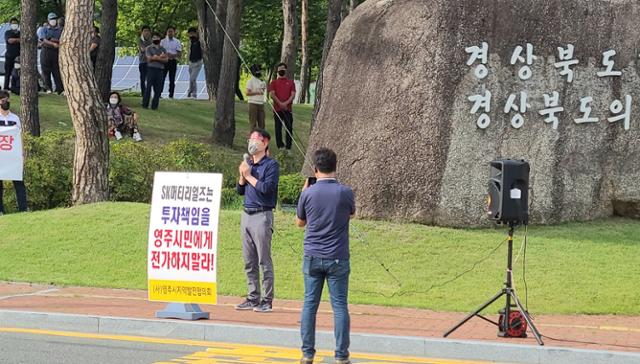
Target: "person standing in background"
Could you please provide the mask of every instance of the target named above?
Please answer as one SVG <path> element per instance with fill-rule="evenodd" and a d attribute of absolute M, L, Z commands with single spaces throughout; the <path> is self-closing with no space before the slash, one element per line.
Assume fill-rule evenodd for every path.
<path fill-rule="evenodd" d="M 163 89 L 167 73 L 169 76 L 169 98 L 173 99 L 174 97 L 176 72 L 178 59 L 182 57 L 182 44 L 175 36 L 176 29 L 172 26 L 168 26 L 166 32 L 166 38 L 162 39 L 161 43 L 161 47 L 165 49 L 168 57 L 168 60 L 164 68 Z"/>
<path fill-rule="evenodd" d="M 17 18 L 12 18 L 10 21 L 10 29 L 5 32 L 4 37 L 6 45 L 5 60 L 5 68 L 4 89 L 8 91 L 10 84 L 10 79 L 13 72 L 14 66 L 17 58 L 19 60 L 20 52 L 20 36 L 19 23 Z"/>
<path fill-rule="evenodd" d="M 190 40 L 189 65 L 189 70 L 190 82 L 187 97 L 197 98 L 198 91 L 197 84 L 197 78 L 202 69 L 203 63 L 203 57 L 202 52 L 201 43 L 199 39 L 198 33 L 196 28 L 192 27 L 193 28 L 189 28 L 188 32 Z"/>
<path fill-rule="evenodd" d="M 249 113 L 250 129 L 250 133 L 254 131 L 256 128 L 265 129 L 265 116 L 264 105 L 265 99 L 266 83 L 260 79 L 261 75 L 261 70 L 259 65 L 253 64 L 250 68 L 252 76 L 248 81 L 246 87 L 246 94 L 248 98 Z"/>
<path fill-rule="evenodd" d="M 47 93 L 51 93 L 53 86 L 51 80 L 52 75 L 55 83 L 55 92 L 61 95 L 64 91 L 61 78 L 59 64 L 59 54 L 60 40 L 63 29 L 58 24 L 58 16 L 54 13 L 48 13 L 48 19 L 50 27 L 46 31 L 42 44 L 41 65 L 45 86 Z"/>
<path fill-rule="evenodd" d="M 287 67 L 286 63 L 280 63 L 277 67 L 277 79 L 273 80 L 269 86 L 269 93 L 274 103 L 274 116 L 276 143 L 279 149 L 285 147 L 287 151 L 290 151 L 292 144 L 293 122 L 292 105 L 296 92 L 294 81 L 286 77 Z M 283 142 L 282 131 L 283 124 L 284 122 L 286 137 L 285 135 L 286 144 Z"/>
<path fill-rule="evenodd" d="M 140 37 L 138 41 L 139 61 L 140 85 L 141 94 L 144 95 L 146 89 L 146 85 L 147 73 L 148 65 L 146 55 L 146 49 L 152 44 L 151 39 L 151 31 L 149 25 L 143 25 L 141 29 L 141 33 Z"/>
<path fill-rule="evenodd" d="M 152 36 L 152 45 L 146 48 L 146 58 L 148 63 L 146 87 L 143 97 L 142 107 L 146 109 L 148 108 L 152 90 L 154 94 L 151 103 L 151 109 L 155 110 L 158 108 L 160 96 L 162 92 L 164 76 L 163 72 L 168 59 L 166 50 L 160 45 L 161 41 L 161 35 L 155 31 Z"/>
<path fill-rule="evenodd" d="M 96 67 L 96 63 L 100 45 L 101 39 L 98 26 L 94 26 L 93 28 L 93 32 L 89 50 L 90 50 L 90 56 L 94 71 L 95 73 Z"/>
<path fill-rule="evenodd" d="M 38 40 L 38 48 L 40 49 L 42 45 L 42 42 L 46 34 L 47 29 L 49 28 L 49 24 L 48 22 L 44 22 L 37 30 L 36 33 Z"/>

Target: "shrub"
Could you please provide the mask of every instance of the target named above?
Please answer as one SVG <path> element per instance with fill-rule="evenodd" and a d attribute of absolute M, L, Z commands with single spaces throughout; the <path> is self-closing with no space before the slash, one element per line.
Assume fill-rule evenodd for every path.
<path fill-rule="evenodd" d="M 243 200 L 243 196 L 239 196 L 237 192 L 235 188 L 223 188 L 222 190 L 221 203 L 221 207 L 225 209 L 238 209 L 242 208 Z"/>
<path fill-rule="evenodd" d="M 202 172 L 213 172 L 217 169 L 213 162 L 211 147 L 201 143 L 195 143 L 185 139 L 180 139 L 161 146 L 160 152 L 165 158 L 168 163 L 166 170 L 179 171 Z"/>
<path fill-rule="evenodd" d="M 68 132 L 50 132 L 38 137 L 33 137 L 28 134 L 23 134 L 23 139 L 25 155 L 25 161 L 24 178 L 27 189 L 28 204 L 31 209 L 46 209 L 69 205 L 71 198 L 71 193 L 73 174 L 74 134 Z M 11 198 L 6 201 L 15 208 L 15 194 L 13 190 L 6 196 Z"/>
<path fill-rule="evenodd" d="M 280 174 L 285 175 L 299 173 L 300 171 L 300 167 L 304 162 L 304 155 L 303 157 L 295 147 L 289 152 L 282 150 L 275 149 L 271 151 L 271 157 L 277 160 L 280 166 Z"/>
<path fill-rule="evenodd" d="M 109 175 L 110 199 L 114 201 L 150 202 L 153 183 L 154 172 L 158 170 L 165 170 L 170 163 L 167 157 L 160 152 L 152 145 L 141 143 L 137 143 L 130 141 L 126 141 L 111 144 L 110 164 Z"/>
<path fill-rule="evenodd" d="M 281 175 L 279 181 L 278 201 L 281 205 L 285 204 L 290 205 L 297 204 L 299 198 L 301 193 L 305 178 L 300 174 L 290 174 L 288 175 Z"/>

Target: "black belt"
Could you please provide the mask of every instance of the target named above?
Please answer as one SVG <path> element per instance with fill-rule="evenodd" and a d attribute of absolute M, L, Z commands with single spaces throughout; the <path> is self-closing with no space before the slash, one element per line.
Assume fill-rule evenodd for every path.
<path fill-rule="evenodd" d="M 267 212 L 272 211 L 272 208 L 265 207 L 262 207 L 258 208 L 244 208 L 244 212 L 250 215 L 251 215 L 262 212 Z"/>

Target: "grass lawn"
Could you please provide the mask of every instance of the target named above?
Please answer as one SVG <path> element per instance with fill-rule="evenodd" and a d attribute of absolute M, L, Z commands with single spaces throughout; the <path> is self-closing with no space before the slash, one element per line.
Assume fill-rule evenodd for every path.
<path fill-rule="evenodd" d="M 141 97 L 125 96 L 122 102 L 140 114 L 140 128 L 145 142 L 158 143 L 163 143 L 183 137 L 195 141 L 207 143 L 211 142 L 215 109 L 215 103 L 202 100 L 176 100 L 162 99 L 158 111 L 146 110 L 141 107 Z M 66 98 L 55 94 L 48 95 L 40 93 L 39 104 L 42 131 L 59 130 L 73 130 L 72 124 Z M 297 140 L 302 142 L 301 148 L 306 152 L 306 148 L 313 109 L 312 105 L 294 105 L 294 133 Z M 249 129 L 248 106 L 245 102 L 237 101 L 236 106 L 236 132 L 233 151 L 241 156 L 246 146 L 246 141 Z M 265 105 L 267 129 L 275 139 L 273 115 L 269 110 L 269 106 Z M 19 111 L 20 97 L 12 97 L 12 110 Z M 275 140 L 272 140 L 272 148 L 275 148 Z M 214 148 L 224 148 L 213 145 Z"/>
<path fill-rule="evenodd" d="M 489 254 L 506 237 L 504 229 L 454 229 L 405 224 L 356 220 L 353 224 L 351 248 L 352 255 L 351 302 L 358 303 L 416 307 L 440 310 L 469 311 L 497 292 L 503 283 L 506 260 L 506 243 L 493 254 Z M 146 285 L 146 238 L 150 205 L 129 203 L 105 203 L 72 208 L 0 216 L 0 250 L 0 279 L 73 285 L 145 289 Z M 636 221 L 624 219 L 610 219 L 592 222 L 529 228 L 526 262 L 530 312 L 537 313 L 640 314 L 640 228 Z M 279 211 L 276 215 L 276 231 L 273 241 L 277 298 L 302 299 L 301 257 L 302 231 L 294 226 L 292 214 Z M 239 233 L 240 211 L 222 211 L 220 223 L 218 277 L 220 294 L 240 296 L 246 293 Z M 515 267 L 516 284 L 523 302 L 522 255 Z M 516 230 L 515 255 L 519 249 L 524 230 Z M 485 257 L 473 270 L 450 283 L 442 285 L 460 273 L 468 270 Z M 402 283 L 401 287 L 378 263 L 383 262 Z"/>

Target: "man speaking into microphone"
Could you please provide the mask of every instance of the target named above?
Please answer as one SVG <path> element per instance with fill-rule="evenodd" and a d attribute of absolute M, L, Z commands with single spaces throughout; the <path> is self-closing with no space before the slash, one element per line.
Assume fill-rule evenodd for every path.
<path fill-rule="evenodd" d="M 273 210 L 276 205 L 278 191 L 279 173 L 279 164 L 267 155 L 268 146 L 270 139 L 268 132 L 262 129 L 257 129 L 249 135 L 248 148 L 249 155 L 245 155 L 245 159 L 239 166 L 239 180 L 237 186 L 237 191 L 240 195 L 244 195 L 244 211 L 241 218 L 241 226 L 242 248 L 248 287 L 248 294 L 246 300 L 234 308 L 238 310 L 252 310 L 256 312 L 271 312 L 274 293 L 274 275 L 271 254 L 271 244 L 273 229 Z M 260 287 L 260 270 L 262 270 L 262 295 Z"/>

